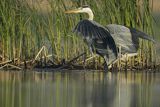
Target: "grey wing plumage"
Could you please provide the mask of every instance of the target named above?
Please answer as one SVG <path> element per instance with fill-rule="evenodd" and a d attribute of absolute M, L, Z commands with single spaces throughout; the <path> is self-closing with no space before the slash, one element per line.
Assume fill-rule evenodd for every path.
<path fill-rule="evenodd" d="M 122 55 L 124 53 L 133 53 L 137 52 L 139 46 L 139 42 L 138 37 L 134 37 L 133 39 L 133 37 L 129 29 L 130 28 L 125 27 L 125 26 L 113 24 L 110 24 L 106 26 L 106 27 L 110 33 L 111 35 L 114 39 L 119 49 L 120 46 L 121 48 Z"/>
<path fill-rule="evenodd" d="M 112 37 L 113 37 L 115 41 L 118 46 L 121 46 L 122 50 L 122 53 L 126 53 L 126 52 L 130 53 L 134 53 L 137 52 L 137 51 L 139 47 L 139 38 L 145 39 L 147 40 L 154 41 L 153 39 L 146 34 L 134 28 L 130 28 L 120 25 L 112 24 L 107 25 L 106 27 L 109 31 L 110 32 Z"/>
<path fill-rule="evenodd" d="M 155 41 L 152 37 L 141 31 L 134 28 L 129 28 L 132 35 L 135 36 L 136 36 L 140 38 L 145 39 L 150 41 L 155 42 Z"/>
<path fill-rule="evenodd" d="M 94 41 L 95 40 L 103 40 L 104 43 L 105 41 L 104 45 L 108 46 L 110 50 L 112 50 L 116 57 L 117 57 L 117 50 L 116 45 L 114 40 L 110 34 L 105 27 L 102 26 L 94 21 L 88 20 L 81 20 L 76 26 L 73 31 L 77 33 L 82 35 L 84 38 L 88 38 Z"/>

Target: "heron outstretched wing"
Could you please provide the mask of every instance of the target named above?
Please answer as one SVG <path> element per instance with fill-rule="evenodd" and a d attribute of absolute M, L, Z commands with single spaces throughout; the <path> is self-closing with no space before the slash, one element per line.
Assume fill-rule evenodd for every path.
<path fill-rule="evenodd" d="M 122 50 L 121 49 L 122 53 L 133 53 L 137 52 L 137 51 L 139 47 L 139 38 L 145 39 L 151 41 L 155 42 L 154 41 L 150 36 L 149 36 L 143 32 L 140 31 L 134 28 L 130 28 L 122 25 L 112 24 L 107 25 L 106 27 L 111 35 L 115 41 L 117 45 L 117 46 L 121 46 Z"/>
<path fill-rule="evenodd" d="M 121 25 L 114 24 L 110 24 L 106 26 L 106 27 L 110 33 L 112 37 L 113 37 L 115 41 L 117 46 L 120 47 L 121 47 L 122 50 L 120 51 L 123 53 L 132 53 L 137 52 L 139 45 L 139 41 L 137 37 L 136 36 L 132 36 L 131 32 L 130 32 L 129 28 L 126 27 Z"/>
<path fill-rule="evenodd" d="M 99 40 L 97 41 L 103 40 L 101 41 L 105 43 L 102 43 L 107 47 L 105 48 L 109 47 L 110 51 L 111 49 L 112 51 L 117 58 L 117 50 L 116 45 L 114 40 L 110 34 L 107 30 L 106 28 L 94 21 L 88 20 L 81 20 L 76 26 L 73 31 L 74 32 L 75 32 L 81 35 L 86 39 L 87 38 L 88 40 L 88 38 L 92 41 Z"/>

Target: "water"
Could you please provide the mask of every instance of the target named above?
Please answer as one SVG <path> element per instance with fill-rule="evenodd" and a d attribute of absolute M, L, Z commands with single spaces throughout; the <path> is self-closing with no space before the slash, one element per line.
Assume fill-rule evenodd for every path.
<path fill-rule="evenodd" d="M 83 72 L 79 71 L 61 72 L 30 72 L 0 71 L 0 107 L 160 107 L 160 73 L 131 72 L 125 73 L 124 72 L 114 73 L 108 72 L 110 73 L 96 72 Z"/>

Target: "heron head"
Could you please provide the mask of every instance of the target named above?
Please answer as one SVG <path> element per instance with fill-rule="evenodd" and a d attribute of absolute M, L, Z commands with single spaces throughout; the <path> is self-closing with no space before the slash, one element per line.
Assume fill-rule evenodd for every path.
<path fill-rule="evenodd" d="M 80 13 L 88 13 L 89 17 L 89 20 L 93 20 L 93 13 L 89 6 L 87 5 L 85 5 L 76 9 L 66 11 L 64 12 L 68 14 L 75 13 L 73 14 Z"/>
<path fill-rule="evenodd" d="M 72 13 L 85 13 L 92 12 L 92 11 L 89 7 L 88 5 L 85 5 L 76 9 L 66 11 L 64 12 L 69 14 Z"/>

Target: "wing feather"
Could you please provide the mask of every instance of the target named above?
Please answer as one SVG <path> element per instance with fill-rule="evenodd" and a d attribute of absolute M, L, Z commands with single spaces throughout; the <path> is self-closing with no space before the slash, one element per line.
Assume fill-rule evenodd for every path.
<path fill-rule="evenodd" d="M 103 43 L 106 45 L 105 50 L 108 46 L 110 50 L 112 50 L 116 57 L 117 55 L 117 50 L 116 45 L 114 40 L 106 28 L 94 21 L 88 20 L 81 20 L 76 26 L 73 31 L 74 32 L 78 33 L 79 34 L 85 38 L 86 38 L 90 37 L 89 38 L 93 40 L 91 41 L 98 40 L 102 40 L 106 43 Z"/>

